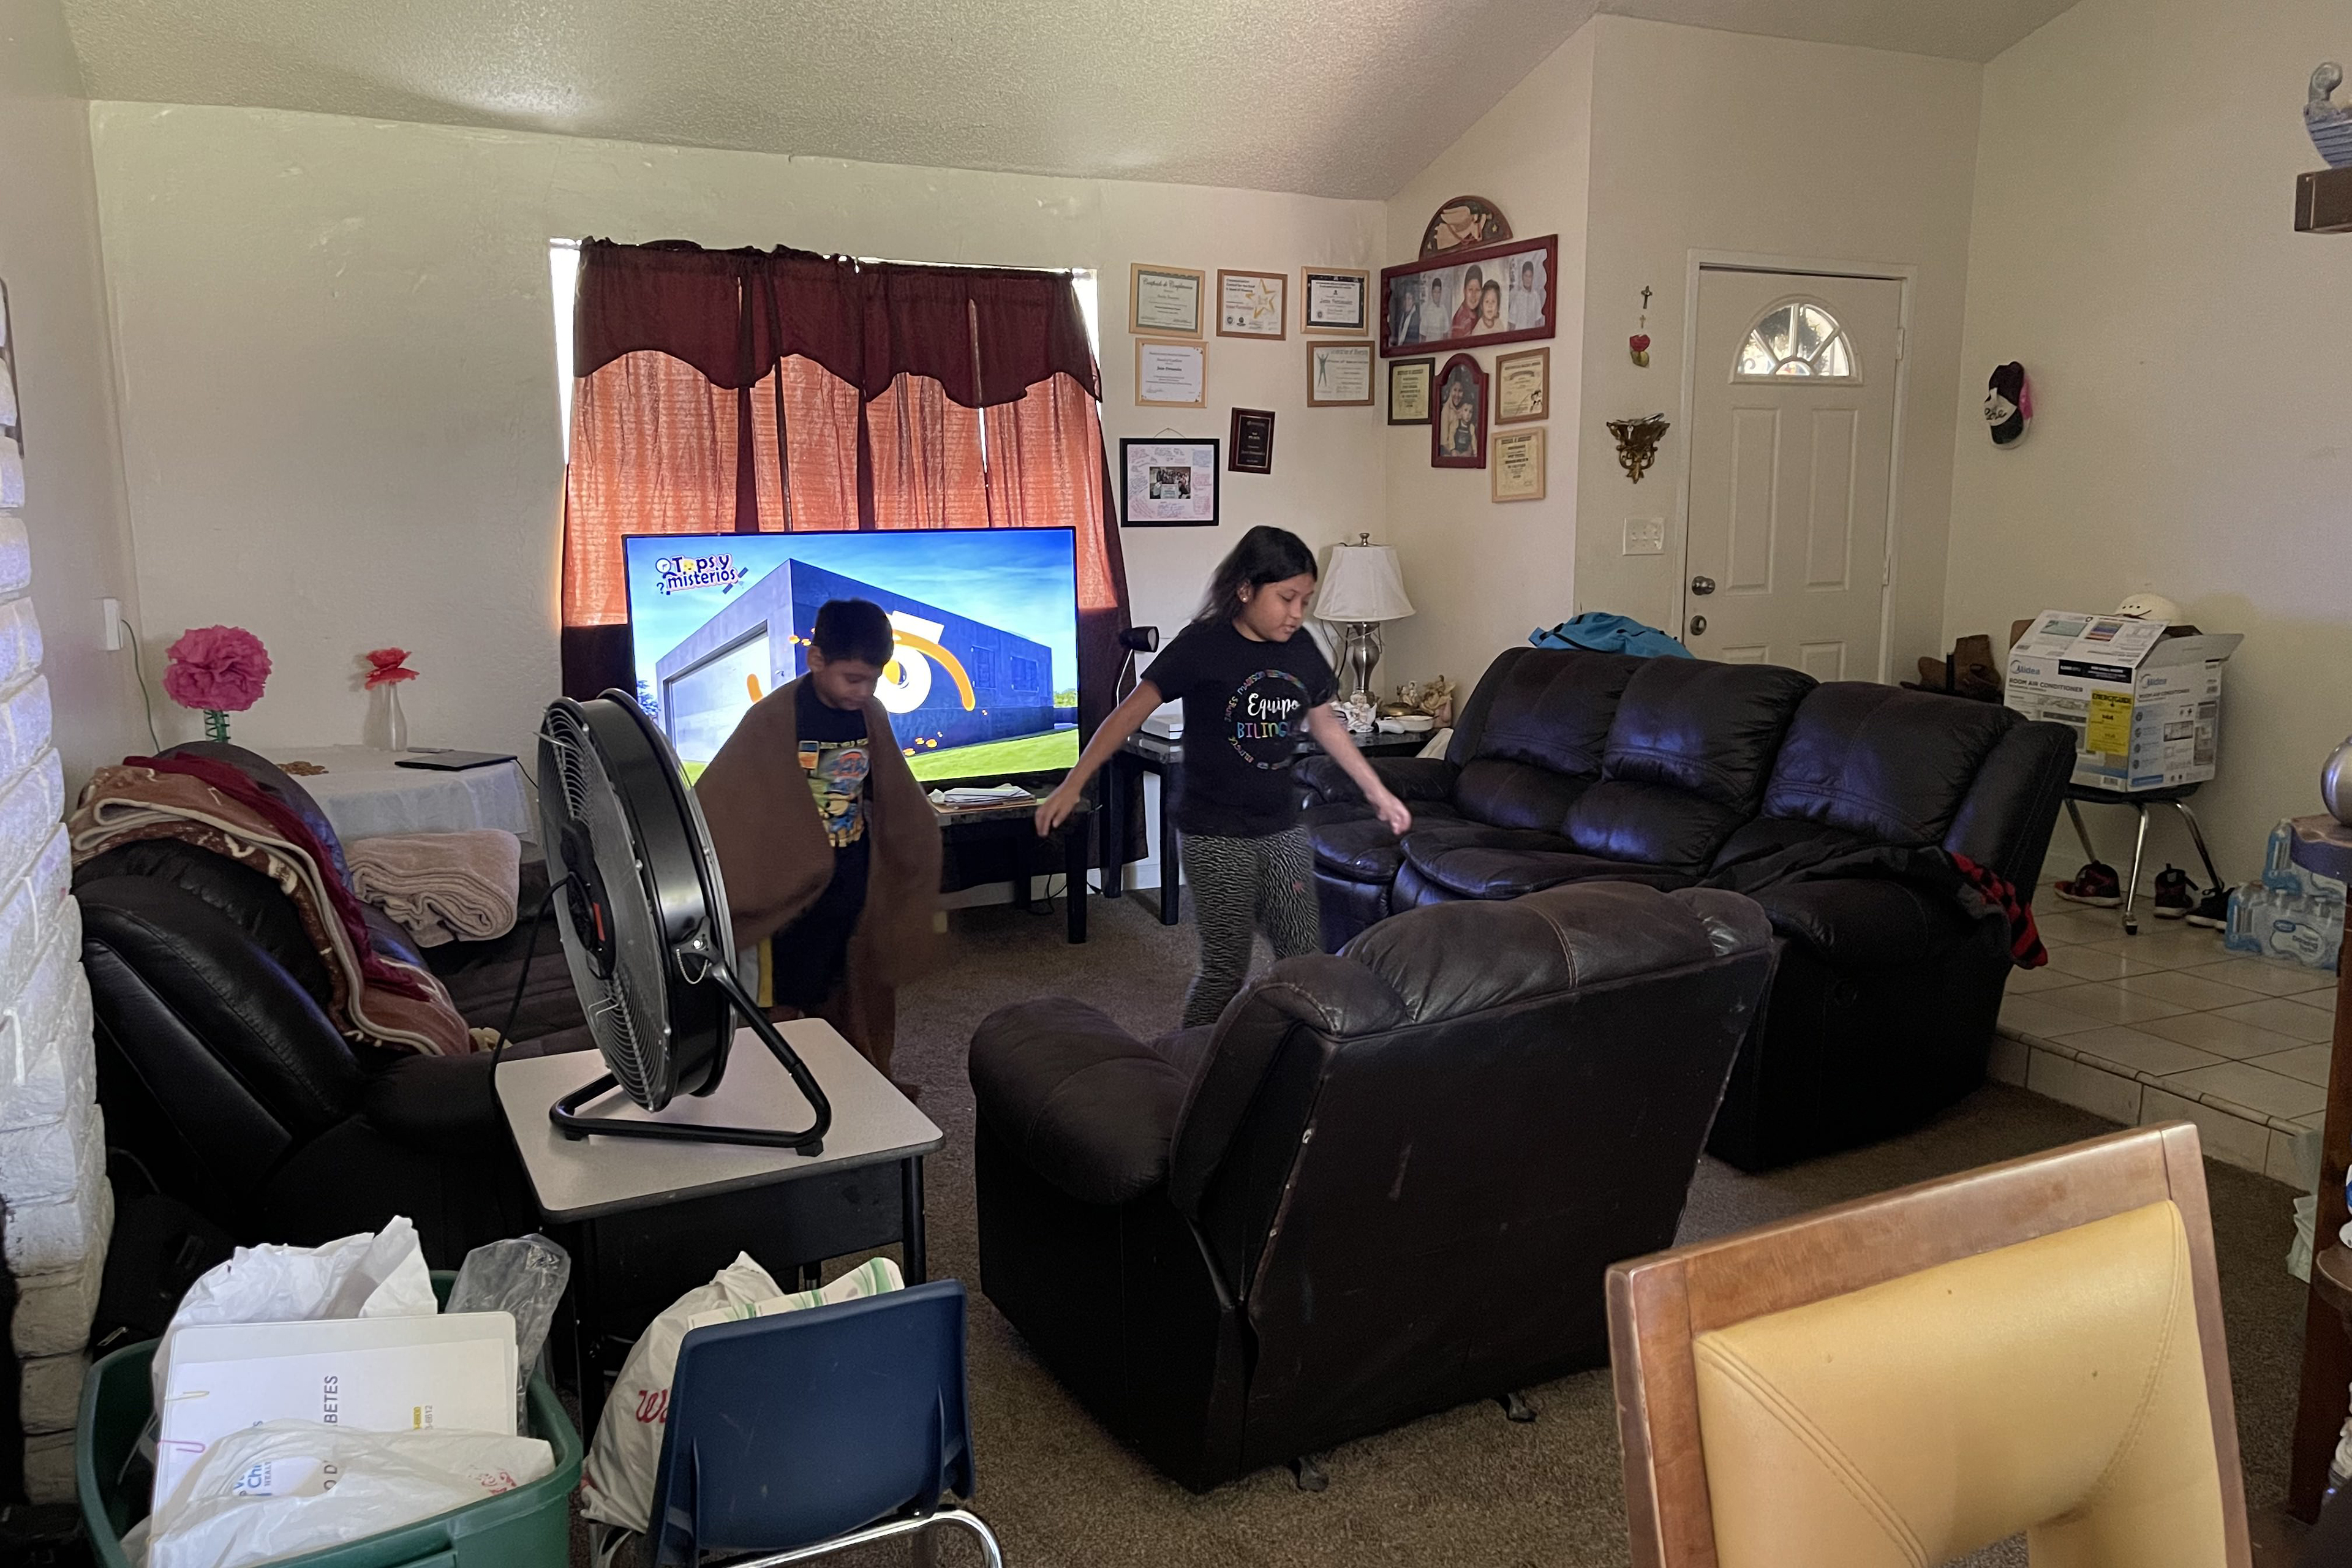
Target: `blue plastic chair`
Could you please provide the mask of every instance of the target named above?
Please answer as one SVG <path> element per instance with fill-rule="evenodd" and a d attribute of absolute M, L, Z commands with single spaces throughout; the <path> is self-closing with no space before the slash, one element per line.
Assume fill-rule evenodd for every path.
<path fill-rule="evenodd" d="M 966 1294 L 950 1279 L 835 1305 L 692 1331 L 681 1342 L 655 1483 L 651 1547 L 656 1568 L 688 1568 L 709 1552 L 747 1552 L 726 1568 L 773 1568 L 874 1541 L 956 1525 L 978 1538 L 990 1568 L 1002 1568 L 1002 1551 L 985 1521 L 962 1508 L 939 1505 L 943 1493 L 970 1498 L 974 1476 L 965 1367 Z"/>

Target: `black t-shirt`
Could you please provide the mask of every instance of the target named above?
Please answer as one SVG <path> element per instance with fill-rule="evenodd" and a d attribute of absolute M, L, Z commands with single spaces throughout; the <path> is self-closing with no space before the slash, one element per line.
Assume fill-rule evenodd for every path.
<path fill-rule="evenodd" d="M 847 945 L 864 907 L 871 857 L 866 807 L 870 793 L 866 728 L 863 710 L 838 710 L 824 703 L 805 679 L 795 693 L 800 774 L 787 786 L 810 790 L 835 853 L 833 877 L 817 900 L 771 942 L 772 998 L 776 1003 L 805 1009 L 822 1005 L 839 985 L 845 971 Z"/>
<path fill-rule="evenodd" d="M 1168 700 L 1181 700 L 1184 710 L 1183 758 L 1177 781 L 1176 822 L 1181 832 L 1255 838 L 1283 832 L 1298 821 L 1297 790 L 1289 776 L 1311 710 L 1332 700 L 1337 687 L 1331 670 L 1304 628 L 1282 643 L 1256 641 L 1223 621 L 1188 626 L 1157 658 L 1142 676 Z"/>

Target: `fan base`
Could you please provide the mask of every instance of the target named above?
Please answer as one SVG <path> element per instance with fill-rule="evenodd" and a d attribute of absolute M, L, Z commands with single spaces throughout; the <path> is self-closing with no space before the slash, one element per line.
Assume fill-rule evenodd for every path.
<path fill-rule="evenodd" d="M 822 1126 L 803 1132 L 772 1129 L 719 1127 L 695 1123 L 625 1120 L 614 1116 L 580 1114 L 582 1107 L 615 1089 L 618 1081 L 607 1073 L 593 1079 L 550 1107 L 550 1121 L 565 1139 L 577 1142 L 592 1135 L 789 1148 L 803 1155 L 814 1156 L 823 1153 Z"/>

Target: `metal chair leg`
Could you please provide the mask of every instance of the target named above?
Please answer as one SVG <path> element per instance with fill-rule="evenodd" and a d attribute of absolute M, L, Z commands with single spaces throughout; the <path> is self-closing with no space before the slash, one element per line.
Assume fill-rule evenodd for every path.
<path fill-rule="evenodd" d="M 2078 803 L 2070 796 L 2065 800 L 2065 807 L 2084 851 L 2086 862 L 2095 862 L 2098 858 L 2079 810 Z"/>
<path fill-rule="evenodd" d="M 2134 909 L 2137 889 L 2143 865 L 2148 818 L 2146 804 L 2136 802 L 2137 826 L 2134 849 L 2129 874 L 2124 882 L 2122 914 L 2124 931 L 2126 935 L 2137 935 L 2137 927 Z"/>
<path fill-rule="evenodd" d="M 2193 811 L 2185 800 L 2175 800 L 2174 804 L 2186 822 L 2194 845 L 2209 878 L 2209 888 L 2220 889 L 2223 885 L 2210 855 Z"/>
<path fill-rule="evenodd" d="M 1001 1547 L 988 1525 L 979 1516 L 961 1507 L 942 1507 L 928 1516 L 895 1519 L 819 1543 L 782 1552 L 755 1554 L 727 1560 L 712 1568 L 780 1568 L 828 1555 L 854 1546 L 902 1536 L 915 1536 L 919 1550 L 930 1531 L 940 1526 L 955 1526 L 971 1533 L 980 1544 L 987 1568 L 1004 1568 Z"/>

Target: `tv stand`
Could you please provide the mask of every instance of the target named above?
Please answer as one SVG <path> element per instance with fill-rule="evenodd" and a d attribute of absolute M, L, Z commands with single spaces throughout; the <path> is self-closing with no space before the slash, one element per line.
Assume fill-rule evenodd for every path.
<path fill-rule="evenodd" d="M 1011 846 L 1014 860 L 1014 888 L 1024 910 L 1035 910 L 1034 883 L 1036 875 L 1059 869 L 1066 877 L 1066 941 L 1073 945 L 1086 942 L 1087 932 L 1087 875 L 1093 835 L 1092 803 L 1082 799 L 1053 836 L 1061 850 L 1057 868 L 1035 832 L 1034 818 L 1042 796 L 998 805 L 963 807 L 934 806 L 945 846 L 951 850 L 993 844 Z"/>

